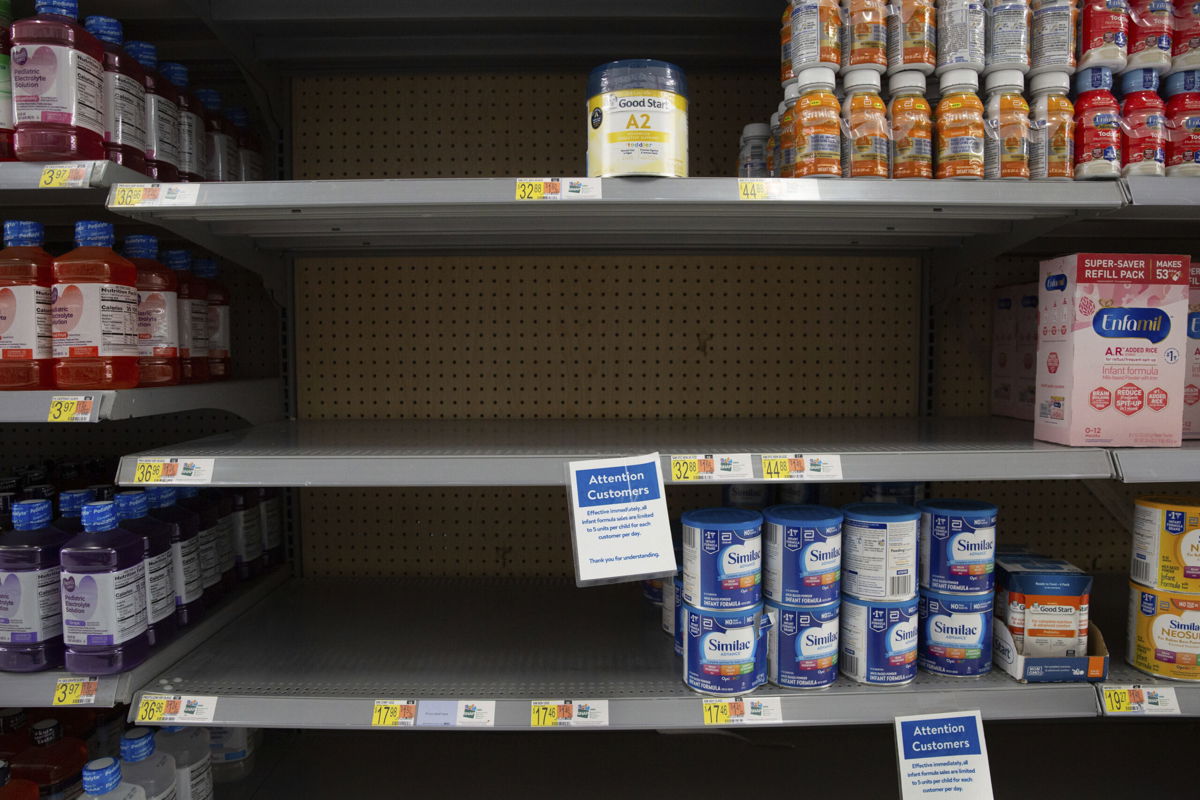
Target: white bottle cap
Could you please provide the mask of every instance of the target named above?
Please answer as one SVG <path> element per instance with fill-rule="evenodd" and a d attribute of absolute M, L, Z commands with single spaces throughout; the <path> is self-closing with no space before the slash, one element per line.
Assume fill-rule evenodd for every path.
<path fill-rule="evenodd" d="M 786 102 L 780 102 L 777 113 L 781 118 L 788 111 L 788 107 Z"/>
<path fill-rule="evenodd" d="M 889 79 L 889 89 L 892 95 L 902 90 L 914 89 L 924 94 L 926 87 L 926 77 L 923 73 L 911 70 L 907 70 L 892 74 Z"/>
<path fill-rule="evenodd" d="M 770 134 L 770 129 L 767 124 L 759 123 L 751 123 L 744 126 L 742 135 L 743 139 L 758 138 L 767 138 Z"/>
<path fill-rule="evenodd" d="M 770 121 L 770 125 L 771 129 L 776 129 L 781 127 L 780 118 L 780 114 L 777 112 L 771 115 Z"/>
<path fill-rule="evenodd" d="M 974 70 L 968 69 L 955 69 L 947 71 L 940 76 L 940 85 L 941 93 L 945 94 L 950 87 L 969 87 L 973 90 L 978 90 L 978 75 Z"/>
<path fill-rule="evenodd" d="M 831 89 L 836 85 L 836 77 L 833 69 L 826 67 L 812 67 L 800 71 L 797 75 L 797 97 L 801 88 L 810 88 L 824 85 Z"/>
<path fill-rule="evenodd" d="M 880 73 L 874 70 L 864 69 L 853 69 L 844 73 L 842 80 L 845 91 L 850 91 L 856 89 L 872 89 L 877 92 L 881 89 L 881 84 Z"/>
<path fill-rule="evenodd" d="M 1071 76 L 1064 72 L 1047 72 L 1032 77 L 1030 81 L 1030 93 L 1034 94 L 1047 91 L 1058 90 L 1065 94 L 1069 93 L 1071 86 Z"/>
<path fill-rule="evenodd" d="M 1024 90 L 1024 75 L 1018 70 L 996 70 L 986 76 L 985 81 L 986 88 L 988 92 L 1006 89 L 1020 92 Z"/>
<path fill-rule="evenodd" d="M 800 93 L 800 86 L 797 84 L 789 84 L 785 89 L 784 93 L 785 103 L 798 100 Z"/>

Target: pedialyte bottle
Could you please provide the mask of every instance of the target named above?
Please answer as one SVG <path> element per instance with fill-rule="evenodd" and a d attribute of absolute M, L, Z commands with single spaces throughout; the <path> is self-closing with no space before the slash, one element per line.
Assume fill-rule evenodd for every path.
<path fill-rule="evenodd" d="M 937 15 L 934 0 L 896 0 L 888 6 L 887 28 L 888 74 L 904 71 L 915 71 L 926 75 L 933 72 L 937 64 Z"/>
<path fill-rule="evenodd" d="M 930 106 L 924 95 L 926 80 L 925 75 L 919 72 L 904 71 L 891 76 L 889 80 L 891 99 L 889 110 L 891 125 L 891 176 L 895 179 L 931 179 L 933 175 L 932 115 Z"/>
<path fill-rule="evenodd" d="M 1126 68 L 1128 56 L 1129 10 L 1127 0 L 1082 0 L 1080 15 L 1079 69 L 1102 67 L 1118 73 Z"/>
<path fill-rule="evenodd" d="M 844 18 L 845 22 L 841 56 L 843 73 L 853 69 L 866 69 L 884 72 L 888 68 L 887 7 L 883 0 L 845 0 Z"/>
<path fill-rule="evenodd" d="M 43 248 L 43 226 L 38 222 L 10 220 L 4 223 L 4 250 L 0 251 L 0 390 L 48 389 L 53 387 L 51 322 L 52 258 Z"/>
<path fill-rule="evenodd" d="M 1028 0 L 990 0 L 987 10 L 987 21 L 985 41 L 985 76 L 999 70 L 1015 70 L 1023 74 L 1029 70 L 1031 62 L 1031 34 L 1032 12 Z"/>
<path fill-rule="evenodd" d="M 813 67 L 823 67 L 837 71 L 841 66 L 842 52 L 841 31 L 841 11 L 837 0 L 800 0 L 793 3 L 791 51 L 794 75 L 798 78 L 801 71 Z"/>
<path fill-rule="evenodd" d="M 192 256 L 188 250 L 168 250 L 163 255 L 163 263 L 177 275 L 177 301 L 178 307 L 181 377 L 182 383 L 198 383 L 210 380 L 208 344 L 208 286 L 205 280 L 194 274 Z"/>
<path fill-rule="evenodd" d="M 0 670 L 8 672 L 30 672 L 56 668 L 63 664 L 63 649 L 59 551 L 69 536 L 50 526 L 51 504 L 46 500 L 27 500 L 14 503 L 12 509 L 12 530 L 0 536 L 0 620 Z"/>
<path fill-rule="evenodd" d="M 243 107 L 230 107 L 227 111 L 227 117 L 233 126 L 238 146 L 239 180 L 244 181 L 262 181 L 265 177 L 265 161 L 261 142 L 251 126 L 248 111 Z"/>
<path fill-rule="evenodd" d="M 834 70 L 822 66 L 801 70 L 797 75 L 800 96 L 795 106 L 795 177 L 841 177 L 841 129 L 840 106 L 834 91 L 836 80 Z"/>
<path fill-rule="evenodd" d="M 102 43 L 104 50 L 104 141 L 108 160 L 146 174 L 146 97 L 144 73 L 139 63 L 123 49 L 123 27 L 117 19 L 104 16 L 90 16 L 85 19 L 85 29 Z"/>
<path fill-rule="evenodd" d="M 1122 158 L 1121 145 L 1121 123 L 1120 108 L 1112 92 L 1113 72 L 1107 67 L 1082 68 L 1074 77 L 1076 93 L 1076 122 L 1075 179 L 1120 178 Z"/>
<path fill-rule="evenodd" d="M 192 624 L 200 619 L 204 612 L 203 596 L 204 590 L 202 566 L 200 562 L 200 537 L 201 515 L 192 510 L 177 504 L 177 489 L 169 486 L 155 486 L 147 490 L 146 497 L 149 507 L 149 516 L 166 526 L 169 533 L 172 579 L 174 592 L 172 606 L 178 625 L 183 626 Z"/>
<path fill-rule="evenodd" d="M 202 498 L 196 487 L 178 487 L 176 491 L 176 505 L 179 509 L 196 515 L 198 532 L 197 539 L 198 543 L 197 552 L 200 569 L 204 603 L 206 607 L 212 607 L 223 595 L 223 591 L 217 543 L 218 531 L 218 505 Z"/>
<path fill-rule="evenodd" d="M 1187 70 L 1172 74 L 1165 80 L 1165 92 L 1169 131 L 1167 150 L 1167 175 L 1171 177 L 1200 177 L 1200 70 Z"/>
<path fill-rule="evenodd" d="M 941 75 L 949 70 L 971 70 L 978 73 L 984 69 L 986 60 L 986 9 L 983 0 L 940 0 L 937 13 L 938 46 L 937 74 Z"/>
<path fill-rule="evenodd" d="M 230 291 L 224 283 L 218 280 L 219 272 L 216 260 L 210 257 L 198 257 L 193 260 L 193 273 L 207 283 L 208 311 L 208 354 L 209 376 L 211 380 L 228 380 L 231 375 L 231 305 L 232 299 Z"/>
<path fill-rule="evenodd" d="M 255 577 L 263 570 L 263 544 L 261 516 L 258 506 L 260 499 L 257 490 L 249 488 L 238 488 L 230 490 L 233 502 L 232 525 L 235 557 L 239 576 L 243 581 Z"/>
<path fill-rule="evenodd" d="M 1048 72 L 1058 72 L 1073 73 L 1077 66 L 1077 38 L 1079 13 L 1075 0 L 1046 0 L 1036 4 L 1032 11 L 1030 69 L 1027 75 L 1032 76 Z"/>
<path fill-rule="evenodd" d="M 976 180 L 984 178 L 985 169 L 984 157 L 985 139 L 984 108 L 978 96 L 978 77 L 976 72 L 966 69 L 956 69 L 940 74 L 942 96 L 937 107 L 936 129 L 937 152 L 936 175 L 937 179 L 953 179 Z"/>
<path fill-rule="evenodd" d="M 203 182 L 206 168 L 206 132 L 203 106 L 200 101 L 189 89 L 189 73 L 185 66 L 176 62 L 163 62 L 160 66 L 160 73 L 175 86 L 178 93 L 179 109 L 179 180 L 185 182 Z"/>
<path fill-rule="evenodd" d="M 1157 73 L 1151 69 L 1132 69 L 1121 76 L 1122 96 L 1122 123 L 1121 127 L 1123 164 L 1122 176 L 1127 177 L 1135 175 L 1166 176 L 1166 108 L 1158 93 L 1159 81 Z"/>
<path fill-rule="evenodd" d="M 1129 0 L 1130 26 L 1126 69 L 1151 69 L 1158 73 L 1168 70 L 1172 67 L 1173 9 L 1171 0 Z"/>
<path fill-rule="evenodd" d="M 142 41 L 128 41 L 124 49 L 142 66 L 146 93 L 146 163 L 149 175 L 158 181 L 173 182 L 178 181 L 179 147 L 179 117 L 178 94 L 175 86 L 158 72 L 157 47 L 151 43 Z"/>
<path fill-rule="evenodd" d="M 173 755 L 157 750 L 154 730 L 142 727 L 129 730 L 124 733 L 119 744 L 122 762 L 123 780 L 144 790 L 147 800 L 177 800 L 177 780 L 176 763 Z"/>
<path fill-rule="evenodd" d="M 1074 107 L 1069 98 L 1070 76 L 1064 72 L 1046 72 L 1033 77 L 1030 82 L 1031 103 L 1030 160 L 1030 177 L 1035 180 L 1074 180 L 1074 160 L 1075 132 Z"/>
<path fill-rule="evenodd" d="M 203 105 L 205 112 L 206 143 L 205 154 L 206 173 L 204 178 L 209 181 L 234 181 L 238 179 L 239 163 L 236 139 L 232 131 L 232 127 L 222 114 L 222 99 L 220 93 L 211 89 L 197 89 L 192 93 Z"/>
<path fill-rule="evenodd" d="M 1016 70 L 999 70 L 986 75 L 988 98 L 985 110 L 985 177 L 989 179 L 1028 180 L 1030 176 L 1029 157 L 1030 109 L 1023 95 L 1024 83 L 1022 72 Z"/>
<path fill-rule="evenodd" d="M 120 492 L 115 496 L 115 507 L 121 528 L 142 537 L 144 546 L 144 565 L 148 644 L 152 647 L 159 646 L 174 637 L 179 629 L 174 615 L 175 603 L 174 579 L 171 556 L 171 525 L 148 516 L 149 507 L 145 492 L 139 490 Z"/>
<path fill-rule="evenodd" d="M 843 105 L 843 124 L 842 175 L 848 178 L 868 178 L 881 179 L 889 177 L 890 134 L 886 108 L 879 94 L 881 84 L 879 72 L 871 69 L 856 69 L 846 73 L 843 79 L 846 95 Z"/>

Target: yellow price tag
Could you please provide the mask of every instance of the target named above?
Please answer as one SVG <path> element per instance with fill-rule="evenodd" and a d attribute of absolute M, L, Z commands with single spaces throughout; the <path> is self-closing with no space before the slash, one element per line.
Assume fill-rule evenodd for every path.
<path fill-rule="evenodd" d="M 145 187 L 134 185 L 120 185 L 114 190 L 112 203 L 113 207 L 132 206 L 138 205 L 143 201 L 145 193 Z"/>
<path fill-rule="evenodd" d="M 531 706 L 531 727 L 537 728 L 542 727 L 557 727 L 561 724 L 569 725 L 573 721 L 574 713 L 573 705 L 569 703 L 563 704 L 556 701 L 532 701 Z"/>
<path fill-rule="evenodd" d="M 519 201 L 530 200 L 541 200 L 545 199 L 547 186 L 547 181 L 537 181 L 517 180 L 515 188 L 515 199 Z"/>
<path fill-rule="evenodd" d="M 38 184 L 38 188 L 59 188 L 67 186 L 72 174 L 73 168 L 68 166 L 48 166 L 43 169 Z"/>
<path fill-rule="evenodd" d="M 162 698 L 148 697 L 141 700 L 139 704 L 136 720 L 138 722 L 160 722 L 164 720 L 169 700 Z"/>
<path fill-rule="evenodd" d="M 371 727 L 406 727 L 414 725 L 416 714 L 416 701 L 376 701 L 373 710 Z"/>
<path fill-rule="evenodd" d="M 1104 701 L 1106 712 L 1110 714 L 1117 713 L 1128 713 L 1133 710 L 1133 706 L 1130 696 L 1130 691 L 1127 689 L 1104 688 Z"/>
<path fill-rule="evenodd" d="M 94 677 L 86 678 L 73 677 L 71 678 L 61 678 L 57 680 L 52 700 L 52 706 L 70 706 L 90 704 L 94 704 L 98 679 Z"/>
<path fill-rule="evenodd" d="M 762 470 L 764 479 L 771 479 L 786 480 L 790 478 L 789 458 L 774 458 L 762 457 Z"/>
<path fill-rule="evenodd" d="M 699 460 L 694 458 L 688 459 L 673 459 L 671 461 L 671 471 L 672 479 L 676 481 L 687 481 L 699 479 Z"/>
<path fill-rule="evenodd" d="M 765 181 L 759 180 L 739 180 L 739 199 L 744 200 L 768 200 L 768 191 Z"/>
<path fill-rule="evenodd" d="M 161 480 L 164 468 L 164 463 L 159 461 L 145 462 L 139 461 L 135 470 L 134 483 L 156 483 Z"/>
<path fill-rule="evenodd" d="M 79 401 L 75 400 L 61 399 L 56 398 L 51 401 L 47 419 L 48 422 L 65 422 L 72 421 L 78 409 Z"/>
<path fill-rule="evenodd" d="M 742 708 L 744 704 L 740 701 L 704 701 L 703 705 L 704 725 L 718 725 L 729 724 L 732 717 L 742 717 Z"/>

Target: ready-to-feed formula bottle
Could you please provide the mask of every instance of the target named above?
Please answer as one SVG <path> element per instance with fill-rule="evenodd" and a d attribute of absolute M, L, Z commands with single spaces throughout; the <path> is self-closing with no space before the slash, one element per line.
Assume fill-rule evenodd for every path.
<path fill-rule="evenodd" d="M 986 10 L 983 0 L 940 0 L 937 13 L 937 41 L 938 55 L 936 72 L 940 75 L 949 70 L 971 70 L 978 73 L 984 69 L 986 60 Z"/>
<path fill-rule="evenodd" d="M 782 130 L 780 118 L 781 114 L 777 111 L 771 115 L 770 124 L 771 136 L 768 142 L 767 156 L 768 160 L 768 172 L 770 177 L 781 177 L 782 159 Z"/>
<path fill-rule="evenodd" d="M 929 179 L 933 177 L 932 115 L 930 106 L 924 96 L 926 79 L 921 72 L 905 71 L 892 75 L 889 80 L 891 99 L 889 110 L 891 129 L 891 161 L 892 177 L 896 179 Z"/>
<path fill-rule="evenodd" d="M 1108 179 L 1120 177 L 1122 159 L 1121 136 L 1121 115 L 1120 108 L 1113 93 L 1113 71 L 1106 67 L 1083 68 L 1075 74 L 1076 103 L 1075 179 Z"/>
<path fill-rule="evenodd" d="M 1166 79 L 1164 95 L 1167 99 L 1168 134 L 1167 153 L 1167 175 L 1171 177 L 1200 177 L 1200 70 L 1187 70 L 1172 74 Z"/>
<path fill-rule="evenodd" d="M 1157 72 L 1169 70 L 1172 64 L 1173 12 L 1172 0 L 1130 0 L 1130 27 L 1128 47 L 1127 69 L 1151 69 Z"/>
<path fill-rule="evenodd" d="M 1078 9 L 1075 0 L 1043 0 L 1032 9 L 1030 77 L 1047 72 L 1058 72 L 1073 73 L 1077 67 Z"/>
<path fill-rule="evenodd" d="M 1200 0 L 1174 0 L 1173 7 L 1174 26 L 1173 31 L 1171 73 L 1200 69 Z"/>
<path fill-rule="evenodd" d="M 801 71 L 813 67 L 824 67 L 837 71 L 841 66 L 841 10 L 836 0 L 800 0 L 793 3 L 791 50 L 794 74 L 798 78 Z"/>
<path fill-rule="evenodd" d="M 1024 82 L 1022 73 L 1017 70 L 1000 70 L 988 74 L 986 78 L 988 97 L 985 114 L 985 177 L 989 179 L 1026 180 L 1030 177 L 1029 162 L 1029 146 L 1030 130 L 1029 107 L 1023 95 Z"/>
<path fill-rule="evenodd" d="M 1074 165 L 1075 127 L 1074 108 L 1069 98 L 1070 76 L 1064 72 L 1046 72 L 1034 76 L 1030 82 L 1031 103 L 1030 160 L 1030 177 L 1035 180 L 1074 180 Z"/>
<path fill-rule="evenodd" d="M 792 84 L 785 88 L 784 100 L 780 107 L 780 123 L 782 140 L 781 147 L 781 157 L 780 176 L 785 178 L 796 177 L 795 167 L 796 157 L 796 104 L 799 98 L 800 88 L 797 84 Z"/>
<path fill-rule="evenodd" d="M 1081 21 L 1079 69 L 1103 67 L 1118 73 L 1127 66 L 1128 54 L 1129 10 L 1127 0 L 1082 0 Z"/>
<path fill-rule="evenodd" d="M 1164 176 L 1166 172 L 1166 111 L 1164 103 L 1158 93 L 1159 78 L 1153 69 L 1134 69 L 1122 74 L 1122 146 L 1123 164 L 1122 175 L 1126 177 L 1134 175 Z"/>
<path fill-rule="evenodd" d="M 742 135 L 742 142 L 739 153 L 738 177 L 769 177 L 767 162 L 767 143 L 771 135 L 770 127 L 763 123 L 750 123 L 744 127 Z"/>
<path fill-rule="evenodd" d="M 868 69 L 855 69 L 847 72 L 843 79 L 846 95 L 843 105 L 843 122 L 842 177 L 883 179 L 889 177 L 890 132 L 886 108 L 880 96 L 880 72 Z"/>
<path fill-rule="evenodd" d="M 928 76 L 937 66 L 937 14 L 933 0 L 897 0 L 888 6 L 890 14 L 887 18 L 888 54 L 888 74 L 904 71 L 915 71 Z"/>
<path fill-rule="evenodd" d="M 781 84 L 784 88 L 795 80 L 792 58 L 792 26 L 793 4 L 790 0 L 785 5 L 782 15 L 780 32 L 781 50 L 781 59 L 780 63 L 781 73 Z"/>
<path fill-rule="evenodd" d="M 978 74 L 971 69 L 955 69 L 941 74 L 942 97 L 937 107 L 936 131 L 937 151 L 936 178 L 976 180 L 984 178 L 985 168 L 984 152 L 985 138 L 984 107 L 978 96 Z"/>
<path fill-rule="evenodd" d="M 834 93 L 835 75 L 833 69 L 817 67 L 799 71 L 797 76 L 800 95 L 795 108 L 795 177 L 841 177 L 841 123 L 839 103 Z"/>
<path fill-rule="evenodd" d="M 855 69 L 869 69 L 882 72 L 888 68 L 887 7 L 883 0 L 845 0 L 844 13 L 845 25 L 842 58 L 842 73 Z"/>
<path fill-rule="evenodd" d="M 989 0 L 985 42 L 985 75 L 998 70 L 1016 70 L 1023 74 L 1029 70 L 1031 63 L 1031 43 L 1032 11 L 1027 0 Z"/>

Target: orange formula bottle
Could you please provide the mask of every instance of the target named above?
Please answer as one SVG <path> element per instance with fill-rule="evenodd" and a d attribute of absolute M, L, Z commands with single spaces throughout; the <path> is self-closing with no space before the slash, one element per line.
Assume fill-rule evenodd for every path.
<path fill-rule="evenodd" d="M 986 75 L 988 97 L 985 114 L 985 177 L 989 179 L 1028 180 L 1030 176 L 1029 159 L 1030 125 L 1028 104 L 1022 94 L 1024 87 L 1024 76 L 1019 70 L 997 70 Z"/>
<path fill-rule="evenodd" d="M 841 177 L 841 128 L 840 105 L 834 93 L 835 73 L 825 66 L 801 70 L 797 75 L 800 96 L 795 106 L 795 121 L 794 132 L 795 146 L 794 177 Z"/>
<path fill-rule="evenodd" d="M 849 178 L 885 179 L 889 177 L 890 133 L 886 107 L 879 94 L 881 84 L 879 72 L 868 69 L 855 69 L 847 72 L 843 79 L 846 96 L 843 106 L 842 176 Z"/>
<path fill-rule="evenodd" d="M 933 128 L 931 108 L 925 97 L 926 79 L 924 73 L 913 71 L 902 71 L 891 76 L 889 80 L 891 99 L 889 110 L 891 129 L 891 176 L 895 179 L 933 179 Z"/>
<path fill-rule="evenodd" d="M 845 0 L 845 20 L 842 47 L 842 73 L 855 69 L 870 69 L 883 72 L 888 68 L 887 5 L 881 0 Z"/>
<path fill-rule="evenodd" d="M 937 105 L 936 122 L 937 146 L 936 175 L 937 179 L 953 179 L 976 180 L 983 179 L 985 170 L 984 155 L 985 127 L 984 122 L 984 107 L 978 96 L 978 75 L 974 70 L 954 69 L 941 74 L 941 99 Z"/>

